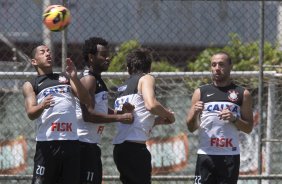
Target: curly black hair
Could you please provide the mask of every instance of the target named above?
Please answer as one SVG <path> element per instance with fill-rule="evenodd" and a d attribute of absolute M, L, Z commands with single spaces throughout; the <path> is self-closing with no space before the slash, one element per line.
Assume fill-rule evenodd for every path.
<path fill-rule="evenodd" d="M 85 40 L 85 42 L 83 48 L 84 63 L 89 67 L 88 56 L 88 54 L 93 54 L 94 56 L 97 52 L 97 45 L 108 46 L 108 42 L 104 39 L 100 37 L 90 37 L 89 39 Z"/>

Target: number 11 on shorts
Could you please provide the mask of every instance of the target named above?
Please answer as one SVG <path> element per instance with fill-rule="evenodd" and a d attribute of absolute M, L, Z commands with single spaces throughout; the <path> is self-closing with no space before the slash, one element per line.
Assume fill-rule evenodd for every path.
<path fill-rule="evenodd" d="M 88 171 L 87 174 L 87 181 L 93 181 L 94 173 L 95 172 L 92 172 Z"/>

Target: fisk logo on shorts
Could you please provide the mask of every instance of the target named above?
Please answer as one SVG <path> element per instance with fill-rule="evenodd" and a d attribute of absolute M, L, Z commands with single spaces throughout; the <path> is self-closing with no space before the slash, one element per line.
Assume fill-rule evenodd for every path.
<path fill-rule="evenodd" d="M 72 130 L 72 123 L 60 122 L 53 122 L 51 126 L 51 130 L 52 132 L 57 131 L 62 131 L 71 132 Z"/>
<path fill-rule="evenodd" d="M 232 138 L 211 138 L 210 141 L 210 145 L 216 147 L 233 147 L 232 140 Z"/>

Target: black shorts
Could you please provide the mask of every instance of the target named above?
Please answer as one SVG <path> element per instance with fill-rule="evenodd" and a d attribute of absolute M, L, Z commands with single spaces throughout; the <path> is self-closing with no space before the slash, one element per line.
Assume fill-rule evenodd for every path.
<path fill-rule="evenodd" d="M 208 155 L 198 154 L 195 175 L 194 184 L 236 184 L 238 180 L 240 163 L 240 155 Z"/>
<path fill-rule="evenodd" d="M 63 184 L 78 184 L 79 182 L 80 159 L 79 158 L 80 151 L 79 142 L 75 140 L 62 140 L 58 141 L 38 141 L 36 145 L 36 152 L 34 158 L 34 168 L 33 175 L 32 184 L 54 184 L 58 183 Z"/>
<path fill-rule="evenodd" d="M 116 144 L 114 147 L 113 156 L 114 154 L 114 161 L 120 174 L 120 180 L 121 180 L 123 184 L 150 184 L 151 182 L 151 173 L 152 169 L 151 162 L 151 155 L 147 148 L 145 144 L 134 143 L 130 142 L 125 142 L 121 144 Z"/>
<path fill-rule="evenodd" d="M 81 154 L 80 152 L 81 160 L 81 167 L 80 178 L 81 184 L 101 184 L 102 182 L 102 168 L 101 155 L 101 151 L 100 147 L 96 144 L 80 142 L 80 146 Z"/>

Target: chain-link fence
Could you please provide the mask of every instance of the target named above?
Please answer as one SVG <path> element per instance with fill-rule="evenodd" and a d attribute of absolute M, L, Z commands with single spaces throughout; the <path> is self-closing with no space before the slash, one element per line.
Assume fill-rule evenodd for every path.
<path fill-rule="evenodd" d="M 157 88 L 156 89 L 157 98 L 164 104 L 169 107 L 175 112 L 176 118 L 176 123 L 168 126 L 159 126 L 155 127 L 152 133 L 152 139 L 148 142 L 148 146 L 152 154 L 152 162 L 155 180 L 155 183 L 171 183 L 183 183 L 192 182 L 192 176 L 194 172 L 196 159 L 196 151 L 198 143 L 197 133 L 189 133 L 186 128 L 185 119 L 186 113 L 190 103 L 191 96 L 196 86 L 200 85 L 206 82 L 210 82 L 209 76 L 209 72 L 178 72 L 176 73 L 153 73 L 156 77 Z M 263 141 L 262 159 L 260 159 L 259 148 L 259 140 L 257 115 L 258 95 L 258 72 L 235 72 L 231 75 L 237 83 L 249 89 L 253 97 L 254 103 L 254 108 L 255 126 L 253 131 L 249 136 L 243 133 L 240 135 L 241 149 L 241 182 L 244 183 L 257 181 L 258 178 L 251 178 L 258 174 L 258 166 L 260 162 L 263 167 L 263 174 L 266 176 L 270 175 L 275 178 L 271 183 L 279 182 L 279 176 L 276 179 L 273 175 L 280 175 L 281 169 L 281 148 L 278 143 L 281 138 L 280 118 L 282 106 L 279 102 L 281 97 L 281 84 L 282 78 L 276 72 L 266 72 L 264 81 L 265 87 L 264 101 L 266 105 L 263 107 L 264 115 L 263 119 L 264 125 L 263 137 L 266 144 Z M 17 147 L 12 145 L 12 143 L 6 144 L 10 147 L 5 151 L 5 144 L 2 148 L 2 171 L 9 171 L 5 168 L 17 168 L 18 172 L 13 172 L 21 175 L 14 178 L 18 178 L 26 179 L 23 175 L 31 174 L 35 145 L 34 136 L 34 124 L 26 116 L 24 110 L 23 98 L 20 89 L 27 75 L 35 75 L 35 73 L 9 73 L 5 72 L 1 77 L 1 82 L 7 86 L 7 81 L 13 83 L 13 88 L 2 86 L 1 101 L 2 112 L 1 117 L 2 121 L 0 126 L 5 127 L 0 130 L 1 140 L 12 140 L 17 141 Z M 103 171 L 105 178 L 105 183 L 118 183 L 118 173 L 114 164 L 112 156 L 113 147 L 111 143 L 115 130 L 114 124 L 106 126 L 103 136 L 101 147 L 102 149 Z M 103 76 L 110 90 L 110 105 L 113 105 L 116 87 L 127 77 L 126 73 L 104 73 Z M 19 168 L 21 163 L 25 164 L 23 169 Z M 27 148 L 23 147 L 27 144 Z"/>
<path fill-rule="evenodd" d="M 35 143 L 35 124 L 27 118 L 24 108 L 23 97 L 21 93 L 21 86 L 27 78 L 34 75 L 34 70 L 29 61 L 30 52 L 38 44 L 45 43 L 51 48 L 55 62 L 56 71 L 60 71 L 62 66 L 61 59 L 66 55 L 74 60 L 80 69 L 83 60 L 82 51 L 82 45 L 85 39 L 94 36 L 103 37 L 108 41 L 112 52 L 117 52 L 121 44 L 130 40 L 136 40 L 141 44 L 152 49 L 157 53 L 159 58 L 178 68 L 183 72 L 188 71 L 187 65 L 198 57 L 200 53 L 207 48 L 222 48 L 230 42 L 230 33 L 236 33 L 243 43 L 256 42 L 256 48 L 260 47 L 258 43 L 261 39 L 274 45 L 281 46 L 282 4 L 278 1 L 267 1 L 263 4 L 259 1 L 201 1 L 167 0 L 86 0 L 81 1 L 69 0 L 30 0 L 26 1 L 6 0 L 0 0 L 0 54 L 0 113 L 0 171 L 3 175 L 0 179 L 0 183 L 30 183 L 30 176 L 32 172 Z M 176 112 L 176 124 L 163 127 L 156 127 L 152 133 L 152 140 L 148 141 L 148 146 L 153 156 L 152 164 L 153 168 L 154 183 L 192 183 L 195 164 L 197 143 L 197 133 L 188 133 L 185 123 L 186 112 L 194 89 L 204 82 L 209 82 L 209 72 L 196 73 L 155 73 L 157 80 L 157 98 Z M 261 177 L 265 183 L 282 183 L 282 170 L 281 159 L 282 149 L 280 145 L 282 140 L 281 129 L 281 86 L 282 82 L 281 75 L 275 72 L 269 72 L 265 73 L 263 84 L 263 123 L 260 129 L 258 124 L 259 72 L 235 72 L 233 76 L 237 82 L 250 90 L 254 98 L 254 114 L 256 125 L 251 135 L 241 134 L 241 145 L 242 149 L 240 183 L 257 183 Z M 50 4 L 63 4 L 71 10 L 72 21 L 65 32 L 49 32 L 42 23 L 42 12 Z M 114 125 L 109 125 L 105 130 L 102 142 L 104 183 L 118 183 L 118 173 L 112 159 L 112 148 L 111 141 L 115 130 Z M 114 73 L 105 73 L 104 78 L 111 92 L 110 107 L 115 96 L 115 88 L 126 78 L 126 74 Z M 257 170 L 261 164 L 262 176 Z M 274 70 L 279 66 L 266 66 Z M 61 45 L 65 40 L 67 45 Z M 67 54 L 63 53 L 67 48 Z"/>

